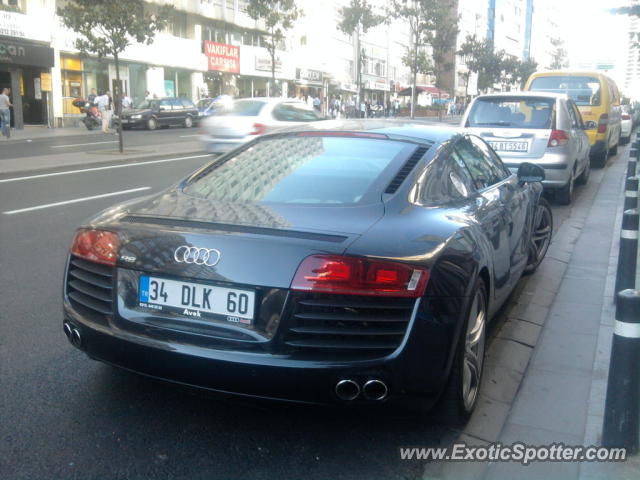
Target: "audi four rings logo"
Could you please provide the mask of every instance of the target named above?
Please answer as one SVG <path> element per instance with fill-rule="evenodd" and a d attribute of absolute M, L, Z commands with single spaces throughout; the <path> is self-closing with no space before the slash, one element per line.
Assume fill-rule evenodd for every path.
<path fill-rule="evenodd" d="M 213 267 L 219 262 L 221 254 L 219 250 L 194 247 L 184 245 L 177 248 L 174 253 L 174 258 L 176 262 L 183 263 L 208 266 Z"/>

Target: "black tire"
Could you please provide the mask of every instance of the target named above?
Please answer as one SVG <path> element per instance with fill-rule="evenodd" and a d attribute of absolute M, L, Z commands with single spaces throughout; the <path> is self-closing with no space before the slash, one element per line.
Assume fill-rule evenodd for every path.
<path fill-rule="evenodd" d="M 619 140 L 614 147 L 610 149 L 610 155 L 613 156 L 617 155 L 618 151 Z"/>
<path fill-rule="evenodd" d="M 594 167 L 599 168 L 604 168 L 606 164 L 609 154 L 608 144 L 606 145 L 605 146 L 605 151 L 597 155 L 592 157 L 591 161 L 591 165 Z"/>
<path fill-rule="evenodd" d="M 561 205 L 570 205 L 573 199 L 574 188 L 575 184 L 575 171 L 572 171 L 571 176 L 569 180 L 566 185 L 558 189 L 554 193 L 554 198 L 555 202 Z"/>
<path fill-rule="evenodd" d="M 158 125 L 156 119 L 152 117 L 150 117 L 147 121 L 146 126 L 148 130 L 153 130 L 157 129 Z"/>
<path fill-rule="evenodd" d="M 487 298 L 486 288 L 483 280 L 479 277 L 475 283 L 465 311 L 465 318 L 457 344 L 451 371 L 444 390 L 433 413 L 433 419 L 448 426 L 459 427 L 467 423 L 477 404 L 482 377 L 486 339 L 487 311 Z M 471 391 L 466 391 L 465 382 L 469 379 L 464 376 L 470 374 L 467 362 L 475 360 L 479 363 L 476 367 L 477 371 L 472 375 L 473 379 L 470 385 L 474 388 L 473 398 L 466 396 L 471 395 Z M 467 359 L 467 348 L 473 338 L 477 338 L 475 356 L 471 355 Z M 472 315 L 476 321 L 480 316 L 480 307 L 483 311 L 483 319 L 469 332 L 469 324 Z M 483 303 L 475 310 L 476 301 Z"/>
<path fill-rule="evenodd" d="M 587 159 L 585 167 L 581 174 L 580 174 L 576 180 L 577 185 L 583 185 L 587 184 L 588 181 L 590 176 L 590 163 L 589 159 Z"/>
<path fill-rule="evenodd" d="M 184 126 L 185 128 L 189 128 L 193 127 L 193 120 L 191 116 L 186 116 L 184 122 Z"/>
<path fill-rule="evenodd" d="M 545 199 L 541 197 L 536 208 L 532 225 L 532 235 L 528 261 L 524 273 L 527 274 L 533 273 L 538 267 L 546 255 L 549 246 L 553 235 L 553 216 L 551 208 L 549 204 Z"/>

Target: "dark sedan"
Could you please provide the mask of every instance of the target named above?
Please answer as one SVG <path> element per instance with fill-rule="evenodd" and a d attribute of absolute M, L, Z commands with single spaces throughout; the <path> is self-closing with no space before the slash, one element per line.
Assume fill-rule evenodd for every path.
<path fill-rule="evenodd" d="M 109 209 L 77 230 L 68 258 L 64 287 L 64 331 L 74 345 L 94 359 L 157 378 L 240 395 L 311 403 L 365 405 L 385 403 L 429 409 L 437 403 L 447 423 L 466 422 L 476 403 L 483 367 L 486 325 L 511 292 L 524 271 L 533 271 L 544 257 L 552 234 L 551 210 L 540 196 L 544 171 L 534 164 L 522 163 L 518 175 L 512 174 L 481 138 L 445 129 L 389 121 L 343 123 L 339 129 L 325 129 L 321 121 L 305 129 L 263 136 L 213 161 L 169 190 Z"/>
<path fill-rule="evenodd" d="M 199 111 L 190 99 L 168 97 L 166 98 L 144 100 L 132 110 L 124 110 L 121 115 L 122 128 L 127 129 L 138 127 L 154 130 L 159 127 L 166 126 L 181 126 L 189 128 L 199 121 Z"/>

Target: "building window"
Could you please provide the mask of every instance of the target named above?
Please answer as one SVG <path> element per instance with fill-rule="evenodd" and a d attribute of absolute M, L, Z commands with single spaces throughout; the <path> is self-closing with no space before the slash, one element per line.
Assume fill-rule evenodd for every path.
<path fill-rule="evenodd" d="M 307 36 L 305 35 L 300 37 L 300 45 L 302 46 L 306 46 L 307 44 Z"/>
<path fill-rule="evenodd" d="M 182 38 L 189 38 L 188 34 L 187 23 L 187 13 L 179 11 L 174 11 L 169 21 L 167 30 L 171 35 Z"/>
<path fill-rule="evenodd" d="M 0 11 L 7 11 L 19 13 L 25 13 L 25 0 L 0 0 Z"/>
<path fill-rule="evenodd" d="M 246 13 L 248 8 L 248 0 L 238 0 L 238 10 L 244 13 Z"/>

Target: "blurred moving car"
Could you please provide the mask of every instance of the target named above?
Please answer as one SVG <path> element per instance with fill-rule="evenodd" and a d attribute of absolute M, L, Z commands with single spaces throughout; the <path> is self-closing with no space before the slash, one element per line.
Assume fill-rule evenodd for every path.
<path fill-rule="evenodd" d="M 483 140 L 454 129 L 385 121 L 352 121 L 330 129 L 314 124 L 256 138 L 245 147 L 234 150 L 223 161 L 215 160 L 170 188 L 110 209 L 82 225 L 77 232 L 66 263 L 63 330 L 73 345 L 93 359 L 161 379 L 239 395 L 309 403 L 350 405 L 355 408 L 388 404 L 425 410 L 439 402 L 438 419 L 451 424 L 466 423 L 478 401 L 489 321 L 511 294 L 523 272 L 533 272 L 546 254 L 552 234 L 553 215 L 542 195 L 543 168 L 524 162 L 514 176 Z"/>
<path fill-rule="evenodd" d="M 196 105 L 200 119 L 213 115 L 220 114 L 226 109 L 230 108 L 233 104 L 233 98 L 228 95 L 221 95 L 214 98 L 203 98 L 199 100 Z"/>
<path fill-rule="evenodd" d="M 145 100 L 139 103 L 134 110 L 124 110 L 121 115 L 122 128 L 127 129 L 138 127 L 146 128 L 154 131 L 157 127 L 176 125 L 188 128 L 192 127 L 198 120 L 198 110 L 191 100 L 184 98 L 167 97 L 157 99 Z"/>
<path fill-rule="evenodd" d="M 218 115 L 208 117 L 202 121 L 201 138 L 207 152 L 212 153 L 224 153 L 257 137 L 281 128 L 294 126 L 326 119 L 321 114 L 303 102 L 294 99 L 276 98 L 250 98 L 246 99 L 234 100 L 230 108 L 223 111 Z"/>
<path fill-rule="evenodd" d="M 599 72 L 578 72 L 553 71 L 549 72 L 536 72 L 530 76 L 524 88 L 525 91 L 541 91 L 567 94 L 577 105 L 586 126 L 591 148 L 590 154 L 595 166 L 600 167 L 604 166 L 609 155 L 616 155 L 621 133 L 621 97 L 616 83 L 609 77 Z"/>
<path fill-rule="evenodd" d="M 622 107 L 621 126 L 620 143 L 625 144 L 629 143 L 631 135 L 633 128 L 633 124 L 632 111 L 631 106 L 627 105 Z"/>
<path fill-rule="evenodd" d="M 586 183 L 590 174 L 589 143 L 579 110 L 571 98 L 563 94 L 536 92 L 516 92 L 484 95 L 475 98 L 463 117 L 462 126 L 487 141 L 500 156 L 507 167 L 514 173 L 522 162 L 532 162 L 544 168 L 546 180 L 542 183 L 546 189 L 553 189 L 555 198 L 558 203 L 571 204 L 575 182 L 582 184 Z"/>

